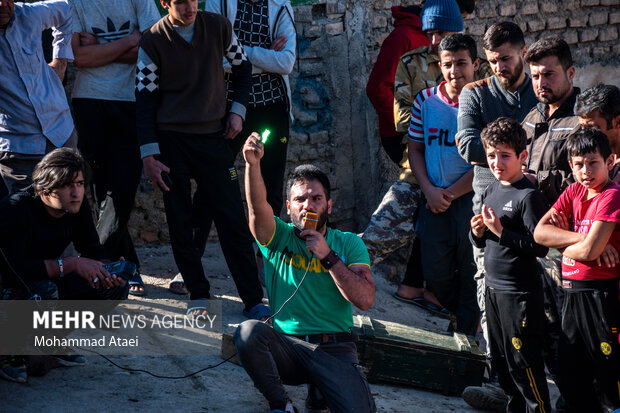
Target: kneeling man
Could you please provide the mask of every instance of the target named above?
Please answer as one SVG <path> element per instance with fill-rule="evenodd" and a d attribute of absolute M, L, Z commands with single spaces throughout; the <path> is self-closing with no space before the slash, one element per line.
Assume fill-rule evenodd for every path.
<path fill-rule="evenodd" d="M 43 299 L 109 299 L 118 300 L 127 298 L 128 286 L 122 279 L 110 274 L 104 267 L 105 251 L 100 243 L 87 202 L 84 202 L 85 162 L 77 150 L 62 147 L 49 153 L 36 165 L 32 176 L 33 186 L 4 198 L 0 204 L 0 248 L 4 255 L 0 257 L 0 271 L 4 278 L 6 299 L 26 299 L 36 294 Z M 62 257 L 63 253 L 72 241 L 80 256 Z"/>
<path fill-rule="evenodd" d="M 319 410 L 328 408 L 333 412 L 374 412 L 376 408 L 367 383 L 359 365 L 354 337 L 349 331 L 353 324 L 351 303 L 363 310 L 368 309 L 374 301 L 375 287 L 370 269 L 368 253 L 362 241 L 355 234 L 338 231 L 326 226 L 327 216 L 331 211 L 330 184 L 326 175 L 316 167 L 309 165 L 298 166 L 292 173 L 287 184 L 287 211 L 293 223 L 288 224 L 275 217 L 266 197 L 266 192 L 260 169 L 260 162 L 264 148 L 258 135 L 254 132 L 245 143 L 243 154 L 246 162 L 245 187 L 249 211 L 250 228 L 265 258 L 265 282 L 273 315 L 273 328 L 259 321 L 249 320 L 240 325 L 234 338 L 241 362 L 256 386 L 268 400 L 272 412 L 296 412 L 282 384 L 311 384 L 306 408 Z M 306 214 L 311 212 L 319 215 L 316 229 L 304 229 Z"/>

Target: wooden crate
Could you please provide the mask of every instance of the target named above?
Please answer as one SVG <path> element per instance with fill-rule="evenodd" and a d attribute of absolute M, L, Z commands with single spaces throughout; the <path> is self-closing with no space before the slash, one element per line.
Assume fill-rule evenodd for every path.
<path fill-rule="evenodd" d="M 370 382 L 383 382 L 410 385 L 439 391 L 445 394 L 460 394 L 465 387 L 481 385 L 485 367 L 485 354 L 480 351 L 472 338 L 462 334 L 436 332 L 385 321 L 371 319 L 366 316 L 354 316 L 354 325 L 352 332 L 358 334 L 359 338 L 357 345 L 359 358 Z M 233 342 L 234 327 L 227 327 L 222 336 L 222 358 L 227 358 L 237 352 Z M 236 355 L 230 362 L 241 365 Z"/>
<path fill-rule="evenodd" d="M 354 316 L 354 327 L 352 331 L 359 335 L 358 350 L 360 361 L 366 372 L 369 382 L 384 382 L 404 384 L 440 391 L 445 394 L 460 394 L 466 386 L 481 386 L 485 365 L 485 354 L 479 350 L 473 338 L 457 333 L 448 333 L 436 332 L 385 321 L 373 320 L 366 316 Z"/>

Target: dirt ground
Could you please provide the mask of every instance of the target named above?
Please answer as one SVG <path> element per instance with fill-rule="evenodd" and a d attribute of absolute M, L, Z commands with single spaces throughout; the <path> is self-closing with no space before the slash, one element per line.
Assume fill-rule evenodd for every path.
<path fill-rule="evenodd" d="M 183 380 L 160 379 L 141 373 L 130 372 L 120 369 L 97 355 L 87 355 L 88 364 L 82 367 L 58 368 L 41 377 L 30 377 L 27 383 L 19 384 L 0 380 L 0 412 L 65 412 L 69 411 L 94 412 L 137 411 L 161 412 L 172 411 L 205 412 L 267 412 L 269 406 L 241 367 L 228 363 Z M 426 413 L 455 412 L 475 412 L 459 397 L 451 397 L 438 393 L 402 386 L 372 384 L 371 389 L 380 412 L 422 412 Z M 377 290 L 374 305 L 365 314 L 373 318 L 444 331 L 447 327 L 448 321 L 430 315 L 414 306 L 395 300 L 391 295 L 396 288 L 379 275 L 375 274 Z M 168 283 L 177 271 L 169 246 L 139 248 L 138 253 L 142 261 L 142 271 L 148 297 L 130 298 L 136 304 L 147 304 L 154 299 L 187 300 L 168 291 Z M 203 264 L 211 283 L 213 296 L 222 300 L 224 328 L 235 326 L 245 319 L 241 314 L 243 307 L 217 243 L 209 243 L 203 259 Z M 109 356 L 113 361 L 121 366 L 146 370 L 159 375 L 182 376 L 222 361 L 219 355 L 198 356 Z M 305 386 L 287 386 L 291 399 L 303 411 L 306 390 Z M 557 397 L 557 390 L 552 386 L 552 401 Z"/>

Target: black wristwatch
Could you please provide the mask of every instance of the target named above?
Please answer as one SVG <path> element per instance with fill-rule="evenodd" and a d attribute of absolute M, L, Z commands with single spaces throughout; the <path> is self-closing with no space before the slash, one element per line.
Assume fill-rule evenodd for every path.
<path fill-rule="evenodd" d="M 326 270 L 330 270 L 338 261 L 339 257 L 335 251 L 331 250 L 330 251 L 323 259 L 320 260 L 320 261 L 322 265 Z"/>

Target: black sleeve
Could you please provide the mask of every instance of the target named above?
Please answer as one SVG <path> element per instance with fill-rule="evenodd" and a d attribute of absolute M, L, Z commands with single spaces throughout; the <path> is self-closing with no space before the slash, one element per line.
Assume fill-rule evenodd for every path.
<path fill-rule="evenodd" d="M 533 236 L 536 225 L 548 210 L 548 205 L 542 194 L 537 190 L 533 190 L 524 197 L 521 202 L 521 215 L 527 234 L 519 234 L 504 228 L 500 241 L 500 245 L 510 248 L 516 249 L 524 254 L 531 255 L 538 257 L 543 257 L 547 254 L 549 249 L 535 242 Z"/>
<path fill-rule="evenodd" d="M 472 230 L 470 228 L 469 234 L 469 238 L 473 245 L 478 248 L 481 249 L 485 248 L 486 244 L 487 234 L 490 231 L 486 230 L 485 231 L 482 238 L 478 238 L 474 235 Z"/>
<path fill-rule="evenodd" d="M 145 50 L 141 48 L 139 50 L 136 72 L 136 86 L 135 90 L 136 104 L 136 121 L 138 141 L 141 148 L 141 157 L 159 153 L 157 145 L 156 120 L 160 97 L 159 81 L 160 69 L 152 60 Z"/>
<path fill-rule="evenodd" d="M 233 89 L 233 102 L 237 102 L 247 108 L 251 86 L 252 66 L 248 58 L 246 53 L 234 32 L 231 32 L 231 40 L 225 51 L 225 56 L 231 66 L 231 74 Z"/>
<path fill-rule="evenodd" d="M 103 260 L 108 258 L 105 249 L 101 244 L 90 212 L 90 206 L 85 198 L 78 213 L 74 216 L 72 221 L 73 225 L 73 242 L 77 251 L 84 257 L 97 260 Z"/>
<path fill-rule="evenodd" d="M 486 245 L 486 241 L 489 237 L 489 235 L 495 235 L 487 229 L 485 229 L 484 233 L 482 238 L 478 238 L 474 236 L 473 232 L 470 227 L 469 238 L 472 243 L 476 248 L 483 249 Z M 481 201 L 480 205 L 484 205 L 485 200 L 488 192 L 491 185 L 489 185 L 484 191 L 481 197 Z"/>
<path fill-rule="evenodd" d="M 22 285 L 15 273 L 27 283 L 35 281 L 48 279 L 47 272 L 44 260 L 27 260 L 27 253 L 30 249 L 33 226 L 36 225 L 33 221 L 29 206 L 23 205 L 11 205 L 7 196 L 0 207 L 0 246 L 1 251 L 0 256 L 0 273 L 14 282 L 8 283 L 17 287 Z"/>

